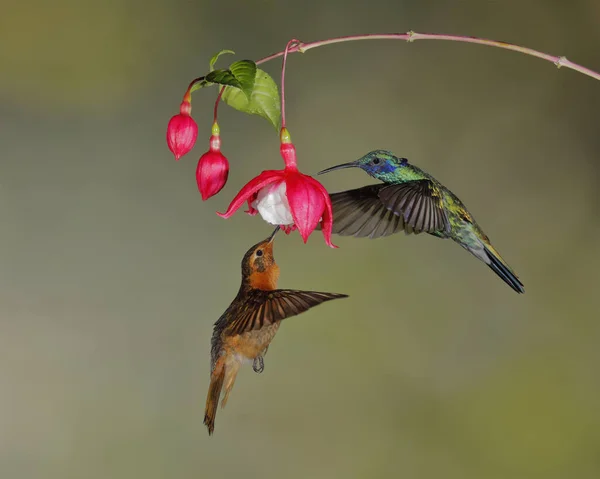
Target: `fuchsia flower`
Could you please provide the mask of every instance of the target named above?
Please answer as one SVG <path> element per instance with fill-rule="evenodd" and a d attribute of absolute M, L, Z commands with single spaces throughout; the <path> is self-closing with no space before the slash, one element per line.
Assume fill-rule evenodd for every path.
<path fill-rule="evenodd" d="M 280 152 L 286 167 L 282 170 L 266 170 L 246 184 L 233 200 L 224 214 L 218 213 L 222 218 L 230 218 L 247 200 L 249 207 L 249 214 L 254 215 L 258 212 L 269 223 L 281 226 L 288 233 L 297 228 L 305 243 L 320 221 L 324 238 L 327 245 L 336 248 L 331 242 L 332 222 L 332 208 L 329 195 L 325 188 L 315 179 L 298 171 L 296 160 L 296 151 L 286 128 L 281 128 L 281 139 Z"/>
<path fill-rule="evenodd" d="M 196 178 L 199 190 L 204 201 L 216 194 L 223 188 L 227 180 L 229 171 L 229 163 L 227 159 L 220 151 L 221 142 L 220 137 L 220 128 L 215 120 L 212 129 L 212 135 L 210 138 L 210 144 L 209 151 L 203 154 L 199 160 L 196 172 Z"/>
<path fill-rule="evenodd" d="M 169 149 L 174 154 L 176 161 L 193 149 L 198 133 L 198 127 L 196 123 L 190 115 L 191 111 L 191 104 L 187 94 L 180 106 L 180 114 L 173 116 L 170 120 L 168 125 L 166 138 Z"/>

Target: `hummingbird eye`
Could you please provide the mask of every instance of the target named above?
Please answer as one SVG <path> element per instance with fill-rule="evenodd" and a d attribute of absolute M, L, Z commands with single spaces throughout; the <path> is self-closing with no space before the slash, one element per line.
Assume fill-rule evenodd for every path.
<path fill-rule="evenodd" d="M 372 164 L 376 165 L 380 163 L 380 159 L 379 158 L 375 158 L 372 160 Z"/>
<path fill-rule="evenodd" d="M 263 255 L 263 251 L 260 249 L 259 248 L 256 252 L 256 256 L 259 257 Z"/>

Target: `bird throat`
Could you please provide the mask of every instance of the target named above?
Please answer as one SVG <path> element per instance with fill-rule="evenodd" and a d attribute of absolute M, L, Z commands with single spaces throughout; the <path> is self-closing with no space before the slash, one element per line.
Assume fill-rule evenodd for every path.
<path fill-rule="evenodd" d="M 261 271 L 255 271 L 250 274 L 249 279 L 249 284 L 251 288 L 255 289 L 268 290 L 272 290 L 277 288 L 277 283 L 280 273 L 279 268 L 275 263 L 269 267 Z"/>

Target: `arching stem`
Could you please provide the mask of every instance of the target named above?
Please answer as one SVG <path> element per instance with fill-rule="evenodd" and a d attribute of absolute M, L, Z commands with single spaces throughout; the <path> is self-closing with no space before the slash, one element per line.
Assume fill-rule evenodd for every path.
<path fill-rule="evenodd" d="M 284 51 L 283 52 L 283 57 L 281 77 L 281 126 L 282 130 L 286 128 L 285 101 L 285 73 L 286 69 L 287 55 L 291 48 L 292 48 L 302 43 L 294 38 L 288 42 Z"/>
<path fill-rule="evenodd" d="M 220 90 L 214 105 L 214 114 L 213 123 L 216 123 L 217 121 L 217 116 L 219 103 L 223 94 L 224 90 L 225 90 L 225 86 L 222 86 Z"/>
<path fill-rule="evenodd" d="M 372 34 L 346 36 L 306 43 L 299 42 L 295 45 L 285 50 L 268 56 L 261 59 L 256 62 L 257 65 L 265 63 L 277 58 L 285 54 L 298 52 L 303 53 L 311 49 L 333 44 L 353 41 L 368 40 L 404 40 L 411 43 L 417 40 L 438 40 L 477 44 L 500 48 L 514 51 L 539 58 L 553 63 L 559 68 L 563 67 L 574 70 L 600 81 L 600 73 L 570 61 L 565 56 L 554 56 L 528 48 L 504 42 L 468 36 L 463 36 L 439 34 L 418 33 L 410 31 L 406 33 Z"/>
<path fill-rule="evenodd" d="M 565 56 L 554 56 L 529 48 L 504 42 L 468 36 L 420 33 L 410 31 L 406 33 L 374 34 L 368 34 L 336 37 L 329 39 L 306 43 L 295 40 L 288 43 L 285 50 L 273 54 L 256 61 L 257 65 L 263 64 L 280 57 L 284 55 L 284 65 L 288 54 L 299 52 L 303 53 L 309 50 L 323 46 L 354 41 L 369 40 L 404 40 L 411 43 L 417 40 L 437 40 L 476 44 L 499 48 L 514 51 L 539 58 L 553 63 L 558 68 L 568 68 L 600 81 L 600 73 L 568 60 Z M 186 93 L 191 93 L 197 83 L 203 81 L 205 77 L 198 77 L 191 82 Z M 284 119 L 283 83 L 282 81 L 282 122 Z M 281 73 L 283 79 L 284 68 Z"/>

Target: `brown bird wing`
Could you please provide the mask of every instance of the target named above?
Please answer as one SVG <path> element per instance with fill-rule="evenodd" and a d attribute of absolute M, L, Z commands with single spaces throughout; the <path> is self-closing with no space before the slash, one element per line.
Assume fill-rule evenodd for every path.
<path fill-rule="evenodd" d="M 278 289 L 273 291 L 255 290 L 250 291 L 246 300 L 236 317 L 227 328 L 227 335 L 233 335 L 260 329 L 265 326 L 273 324 L 286 318 L 300 314 L 317 305 L 330 300 L 348 297 L 344 294 Z"/>
<path fill-rule="evenodd" d="M 379 193 L 387 184 L 382 183 L 370 185 L 361 188 L 330 194 L 333 211 L 333 234 L 344 236 L 366 237 L 375 238 L 391 235 L 404 229 L 405 225 L 403 217 L 388 210 L 379 197 Z"/>
<path fill-rule="evenodd" d="M 443 231 L 449 232 L 451 226 L 443 206 L 441 195 L 437 187 L 429 179 L 425 179 L 390 185 L 386 185 L 378 191 L 378 196 L 385 208 L 397 215 L 401 216 L 406 225 L 406 229 L 412 229 L 415 233 L 426 232 L 430 233 Z"/>

